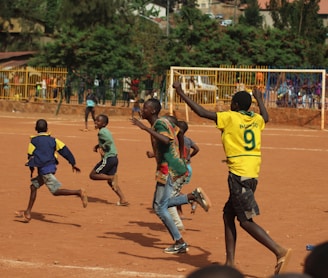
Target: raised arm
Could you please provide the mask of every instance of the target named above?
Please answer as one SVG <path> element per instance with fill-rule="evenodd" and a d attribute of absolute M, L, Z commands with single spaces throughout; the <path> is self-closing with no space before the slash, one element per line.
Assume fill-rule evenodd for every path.
<path fill-rule="evenodd" d="M 147 132 L 157 140 L 165 144 L 169 144 L 170 142 L 170 138 L 157 132 L 153 129 L 150 127 L 145 126 L 142 122 L 135 118 L 132 118 L 131 121 L 132 124 L 137 126 L 141 129 Z"/>
<path fill-rule="evenodd" d="M 252 93 L 257 102 L 257 103 L 259 107 L 260 113 L 262 116 L 266 124 L 269 120 L 269 116 L 264 104 L 263 100 L 262 93 L 258 88 L 254 88 Z"/>
<path fill-rule="evenodd" d="M 176 92 L 186 103 L 198 116 L 212 120 L 216 123 L 217 121 L 217 113 L 215 112 L 209 111 L 204 108 L 197 103 L 192 100 L 186 95 L 182 89 L 180 82 L 174 82 L 173 87 L 174 88 L 176 89 Z"/>

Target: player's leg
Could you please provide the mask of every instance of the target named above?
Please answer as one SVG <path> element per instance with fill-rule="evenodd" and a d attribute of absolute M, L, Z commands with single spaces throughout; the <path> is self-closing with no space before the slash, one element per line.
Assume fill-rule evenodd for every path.
<path fill-rule="evenodd" d="M 284 254 L 287 250 L 283 248 L 273 240 L 265 230 L 257 224 L 251 219 L 250 220 L 240 223 L 240 226 L 255 239 L 274 253 L 277 257 L 278 258 Z"/>
<path fill-rule="evenodd" d="M 24 219 L 25 222 L 29 222 L 31 219 L 31 211 L 35 202 L 37 195 L 37 191 L 44 183 L 42 176 L 36 176 L 38 177 L 31 178 L 30 193 L 30 195 L 28 205 L 26 210 L 18 211 L 16 211 L 16 216 Z"/>
<path fill-rule="evenodd" d="M 35 202 L 37 195 L 37 189 L 32 183 L 30 186 L 30 196 L 27 208 L 26 210 L 21 212 L 21 215 L 27 222 L 31 220 L 31 211 Z"/>
<path fill-rule="evenodd" d="M 164 253 L 170 253 L 175 254 L 180 253 L 184 253 L 188 251 L 188 245 L 183 239 L 169 212 L 168 209 L 169 201 L 172 195 L 172 190 L 171 179 L 172 178 L 168 177 L 166 184 L 164 184 L 157 182 L 153 200 L 153 209 L 162 222 L 165 226 L 169 232 L 173 240 L 175 241 L 173 245 L 169 247 L 164 249 Z M 187 199 L 186 202 L 187 204 Z"/>
<path fill-rule="evenodd" d="M 237 235 L 235 223 L 235 215 L 231 213 L 227 212 L 224 212 L 223 216 L 224 226 L 225 241 L 226 255 L 226 261 L 225 263 L 226 265 L 234 267 L 235 252 Z"/>
<path fill-rule="evenodd" d="M 119 197 L 119 201 L 117 203 L 118 206 L 127 206 L 130 204 L 127 201 L 123 192 L 119 186 L 118 183 L 118 178 L 117 174 L 115 174 L 113 179 L 112 180 L 108 180 L 108 183 L 109 185 L 117 196 Z"/>
<path fill-rule="evenodd" d="M 110 157 L 102 159 L 94 168 L 89 175 L 90 179 L 95 180 L 107 180 L 108 184 L 119 198 L 119 200 L 117 204 L 120 205 L 125 206 L 129 204 L 126 199 L 125 196 L 122 191 L 118 184 L 118 176 L 117 174 L 118 160 L 117 156 L 113 156 L 115 157 Z"/>
<path fill-rule="evenodd" d="M 253 221 L 253 217 L 259 214 L 259 210 L 254 194 L 256 190 L 257 184 L 257 179 L 251 178 L 253 179 L 239 177 L 230 173 L 229 178 L 229 182 L 230 196 L 231 196 L 234 209 L 241 227 L 256 240 L 266 247 L 272 252 L 276 255 L 277 261 L 276 269 L 276 273 L 279 273 L 286 265 L 290 255 L 290 250 L 285 249 L 275 242 L 263 228 L 258 225 Z"/>
<path fill-rule="evenodd" d="M 117 156 L 115 157 L 111 157 L 107 159 L 107 164 L 108 168 L 106 170 L 106 174 L 113 177 L 112 179 L 108 180 L 108 183 L 116 195 L 119 197 L 119 202 L 118 200 L 117 205 L 122 206 L 128 206 L 129 204 L 129 202 L 127 201 L 125 196 L 118 183 L 118 176 L 117 172 L 118 164 L 118 160 Z"/>
<path fill-rule="evenodd" d="M 54 196 L 69 196 L 74 195 L 80 197 L 81 200 L 84 208 L 87 207 L 88 201 L 87 195 L 85 190 L 81 188 L 82 189 L 77 190 L 73 190 L 60 188 L 61 184 L 53 174 L 46 174 L 48 175 L 43 175 L 43 178 L 44 182 L 49 190 L 53 195 Z"/>
<path fill-rule="evenodd" d="M 169 207 L 168 210 L 175 224 L 180 231 L 184 231 L 184 225 L 180 216 L 178 212 L 178 211 L 177 207 Z"/>

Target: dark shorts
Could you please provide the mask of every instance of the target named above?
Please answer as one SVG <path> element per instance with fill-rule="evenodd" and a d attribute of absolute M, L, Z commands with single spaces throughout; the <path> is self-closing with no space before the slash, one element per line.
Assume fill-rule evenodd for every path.
<path fill-rule="evenodd" d="M 259 214 L 259 208 L 254 195 L 258 182 L 258 180 L 254 178 L 250 178 L 246 179 L 231 173 L 230 172 L 228 178 L 229 194 L 230 192 L 229 198 L 224 207 L 223 211 L 226 213 L 235 215 L 237 217 L 238 221 L 243 222 L 248 220 Z"/>
<path fill-rule="evenodd" d="M 109 175 L 115 175 L 117 171 L 118 164 L 118 160 L 117 156 L 113 156 L 115 157 L 110 157 L 102 159 L 94 168 L 95 172 L 99 174 L 99 173 Z"/>

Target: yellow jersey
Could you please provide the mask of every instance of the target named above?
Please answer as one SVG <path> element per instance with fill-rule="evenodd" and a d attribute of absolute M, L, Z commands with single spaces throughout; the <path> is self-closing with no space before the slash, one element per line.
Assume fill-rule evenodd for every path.
<path fill-rule="evenodd" d="M 264 118 L 259 114 L 252 112 L 238 111 L 240 112 L 232 111 L 227 111 L 225 112 L 217 112 L 217 128 L 222 131 L 221 137 L 227 160 L 227 164 L 230 172 L 239 176 L 253 178 L 257 178 L 259 174 L 261 161 L 261 133 L 265 126 Z"/>

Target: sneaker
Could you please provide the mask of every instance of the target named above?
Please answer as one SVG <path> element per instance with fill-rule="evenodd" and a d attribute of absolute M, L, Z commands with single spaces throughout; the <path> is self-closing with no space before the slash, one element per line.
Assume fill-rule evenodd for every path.
<path fill-rule="evenodd" d="M 211 206 L 211 202 L 207 195 L 205 193 L 202 188 L 198 187 L 192 193 L 194 196 L 195 197 L 195 201 L 207 212 Z"/>
<path fill-rule="evenodd" d="M 186 253 L 188 250 L 189 252 L 188 245 L 187 243 L 183 243 L 181 244 L 175 244 L 169 247 L 164 249 L 164 253 L 171 254 Z"/>

